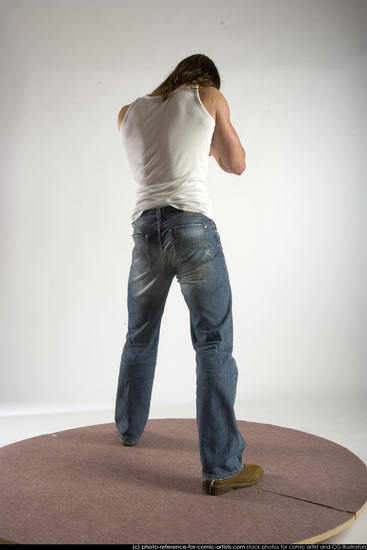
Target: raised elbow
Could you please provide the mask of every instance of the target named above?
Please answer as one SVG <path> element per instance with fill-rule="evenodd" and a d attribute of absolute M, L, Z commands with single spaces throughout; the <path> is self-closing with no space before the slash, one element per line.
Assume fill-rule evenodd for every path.
<path fill-rule="evenodd" d="M 234 173 L 239 176 L 242 175 L 246 168 L 246 154 L 244 149 L 241 145 L 241 154 L 239 154 L 235 160 L 234 167 Z"/>
<path fill-rule="evenodd" d="M 246 164 L 244 160 L 243 163 L 237 165 L 234 170 L 234 174 L 239 176 L 243 174 L 246 168 Z"/>

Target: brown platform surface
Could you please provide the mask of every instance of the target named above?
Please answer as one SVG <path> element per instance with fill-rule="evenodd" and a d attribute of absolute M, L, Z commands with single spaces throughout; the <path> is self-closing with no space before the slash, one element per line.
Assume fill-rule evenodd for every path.
<path fill-rule="evenodd" d="M 124 447 L 120 444 L 114 424 L 98 425 L 39 436 L 0 448 L 0 538 L 17 543 L 62 544 L 283 544 L 302 542 L 319 542 L 352 524 L 365 507 L 367 499 L 367 467 L 358 457 L 345 448 L 325 439 L 295 430 L 271 425 L 238 421 L 239 427 L 247 442 L 244 457 L 245 462 L 258 462 L 266 471 L 261 482 L 253 487 L 234 491 L 220 496 L 209 496 L 202 493 L 196 421 L 192 419 L 149 420 L 141 441 L 136 447 Z"/>

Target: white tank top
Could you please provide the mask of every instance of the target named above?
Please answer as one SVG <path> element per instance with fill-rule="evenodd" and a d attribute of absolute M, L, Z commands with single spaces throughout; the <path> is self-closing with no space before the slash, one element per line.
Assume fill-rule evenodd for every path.
<path fill-rule="evenodd" d="M 123 120 L 120 130 L 121 138 L 132 176 L 136 183 L 136 202 L 131 221 L 136 220 L 144 210 L 170 205 L 186 211 L 200 212 L 211 218 L 212 211 L 207 182 L 208 161 L 211 141 L 215 125 L 214 119 L 207 112 L 200 99 L 197 87 L 182 86 L 171 93 L 166 101 L 162 101 L 161 96 L 145 96 L 134 101 L 129 108 Z"/>

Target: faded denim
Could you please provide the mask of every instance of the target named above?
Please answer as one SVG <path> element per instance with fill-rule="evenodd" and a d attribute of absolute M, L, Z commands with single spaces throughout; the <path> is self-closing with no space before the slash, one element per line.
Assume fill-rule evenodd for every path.
<path fill-rule="evenodd" d="M 128 443 L 136 443 L 142 436 L 148 417 L 156 362 L 161 320 L 171 283 L 176 275 L 190 313 L 191 338 L 196 355 L 197 392 L 196 396 L 198 432 L 203 479 L 224 479 L 240 473 L 243 466 L 242 456 L 245 446 L 245 441 L 238 429 L 234 411 L 234 406 L 238 373 L 236 363 L 232 355 L 233 343 L 232 300 L 229 278 L 219 235 L 214 222 L 200 213 L 187 213 L 170 206 L 146 211 L 135 221 L 133 234 L 134 244 L 128 287 L 128 331 L 121 359 L 116 402 L 115 420 L 120 439 Z"/>

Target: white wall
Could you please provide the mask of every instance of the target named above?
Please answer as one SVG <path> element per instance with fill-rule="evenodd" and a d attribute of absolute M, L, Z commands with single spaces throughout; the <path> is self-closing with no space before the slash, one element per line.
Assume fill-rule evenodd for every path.
<path fill-rule="evenodd" d="M 233 122 L 247 150 L 248 169 L 241 178 L 222 173 L 213 162 L 210 167 L 210 181 L 217 222 L 225 249 L 234 292 L 235 354 L 240 370 L 238 398 L 299 395 L 361 396 L 366 388 L 366 282 L 367 278 L 366 215 L 366 165 L 367 3 L 363 0 L 31 0 L 0 0 L 1 81 L 1 360 L 0 401 L 3 414 L 20 411 L 113 408 L 120 355 L 127 323 L 125 296 L 131 249 L 130 217 L 134 191 L 116 129 L 116 117 L 121 106 L 154 89 L 182 58 L 201 51 L 214 59 L 223 77 L 223 92 L 230 104 Z M 176 283 L 167 303 L 152 407 L 190 404 L 194 415 L 195 367 L 189 336 L 188 315 Z"/>

